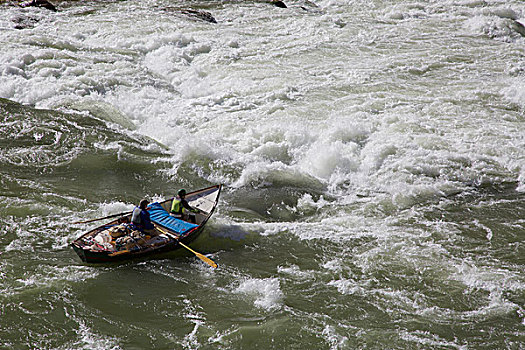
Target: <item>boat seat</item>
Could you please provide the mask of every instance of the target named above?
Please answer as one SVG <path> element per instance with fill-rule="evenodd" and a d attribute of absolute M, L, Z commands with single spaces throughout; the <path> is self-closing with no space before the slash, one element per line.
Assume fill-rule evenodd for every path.
<path fill-rule="evenodd" d="M 157 202 L 154 203 L 152 203 L 148 206 L 148 210 L 150 214 L 151 221 L 179 235 L 183 235 L 199 225 L 187 222 L 172 216 Z"/>

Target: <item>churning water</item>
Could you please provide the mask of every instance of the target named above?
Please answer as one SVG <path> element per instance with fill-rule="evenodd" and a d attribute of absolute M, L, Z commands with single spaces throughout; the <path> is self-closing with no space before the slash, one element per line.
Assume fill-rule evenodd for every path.
<path fill-rule="evenodd" d="M 525 2 L 518 0 L 391 0 L 355 0 L 285 1 L 287 9 L 259 1 L 206 1 L 131 0 L 125 1 L 57 1 L 58 12 L 3 2 L 0 11 L 0 348 L 16 349 L 525 349 Z M 192 246 L 221 265 L 214 271 L 189 254 L 181 253 L 159 259 L 104 266 L 83 265 L 67 244 L 98 223 L 74 226 L 72 222 L 127 211 L 143 197 L 166 199 L 182 187 L 191 190 L 217 183 L 226 184 L 219 206 L 203 235 Z M 194 10 L 209 12 L 218 23 L 205 22 Z"/>

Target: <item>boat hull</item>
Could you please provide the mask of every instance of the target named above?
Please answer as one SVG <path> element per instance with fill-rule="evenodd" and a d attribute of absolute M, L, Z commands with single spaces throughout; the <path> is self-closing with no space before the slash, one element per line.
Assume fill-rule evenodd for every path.
<path fill-rule="evenodd" d="M 86 237 L 93 237 L 106 228 L 118 224 L 122 218 L 129 219 L 131 215 L 127 215 L 98 227 L 84 234 L 71 243 L 72 247 L 82 261 L 89 264 L 98 264 L 120 262 L 135 259 L 153 258 L 159 255 L 184 249 L 179 242 L 187 245 L 194 241 L 203 231 L 205 225 L 213 213 L 217 204 L 222 185 L 217 185 L 208 188 L 188 193 L 187 198 L 194 198 L 194 203 L 202 202 L 206 200 L 211 203 L 205 203 L 202 205 L 206 208 L 206 212 L 201 212 L 198 226 L 191 230 L 187 233 L 179 236 L 174 232 L 164 227 L 159 228 L 160 231 L 167 234 L 169 238 L 167 242 L 161 245 L 153 246 L 146 246 L 140 249 L 134 250 L 108 251 L 110 250 L 97 250 L 91 249 L 83 243 Z M 172 199 L 159 203 L 167 209 L 171 206 Z M 202 194 L 206 194 L 210 191 L 209 199 Z M 193 207 L 192 202 L 188 201 Z M 194 207 L 198 207 L 197 203 Z"/>
<path fill-rule="evenodd" d="M 166 244 L 155 249 L 147 250 L 141 250 L 134 252 L 125 252 L 121 254 L 114 254 L 120 252 L 94 251 L 85 249 L 73 243 L 71 244 L 74 250 L 83 262 L 93 264 L 107 263 L 124 261 L 132 259 L 137 259 L 154 257 L 158 255 L 175 251 L 181 249 L 185 249 L 175 241 L 171 241 Z M 200 234 L 202 230 L 195 230 L 199 231 L 180 241 L 185 244 L 188 244 L 195 240 Z"/>

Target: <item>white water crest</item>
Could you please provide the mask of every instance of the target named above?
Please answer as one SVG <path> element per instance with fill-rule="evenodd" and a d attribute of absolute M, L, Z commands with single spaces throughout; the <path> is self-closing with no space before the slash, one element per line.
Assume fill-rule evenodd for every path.
<path fill-rule="evenodd" d="M 255 306 L 271 311 L 279 308 L 283 297 L 283 294 L 279 286 L 279 281 L 276 279 L 250 279 L 241 282 L 234 290 L 235 293 L 244 294 L 253 298 L 255 298 L 253 302 Z"/>

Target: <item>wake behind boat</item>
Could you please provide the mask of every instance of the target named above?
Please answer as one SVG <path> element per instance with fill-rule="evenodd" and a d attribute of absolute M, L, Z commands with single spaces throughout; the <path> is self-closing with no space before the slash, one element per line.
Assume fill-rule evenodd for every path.
<path fill-rule="evenodd" d="M 175 250 L 183 247 L 190 250 L 203 260 L 213 266 L 211 260 L 185 246 L 198 237 L 217 206 L 222 184 L 187 193 L 185 198 L 189 205 L 199 210 L 195 215 L 195 222 L 190 222 L 170 215 L 171 207 L 175 197 L 162 202 L 151 203 L 146 209 L 150 214 L 151 220 L 155 227 L 151 232 L 144 234 L 137 230 L 131 223 L 131 213 L 127 213 L 112 221 L 87 232 L 75 240 L 71 245 L 82 260 L 87 263 L 102 263 L 126 260 L 134 258 L 150 256 Z"/>

